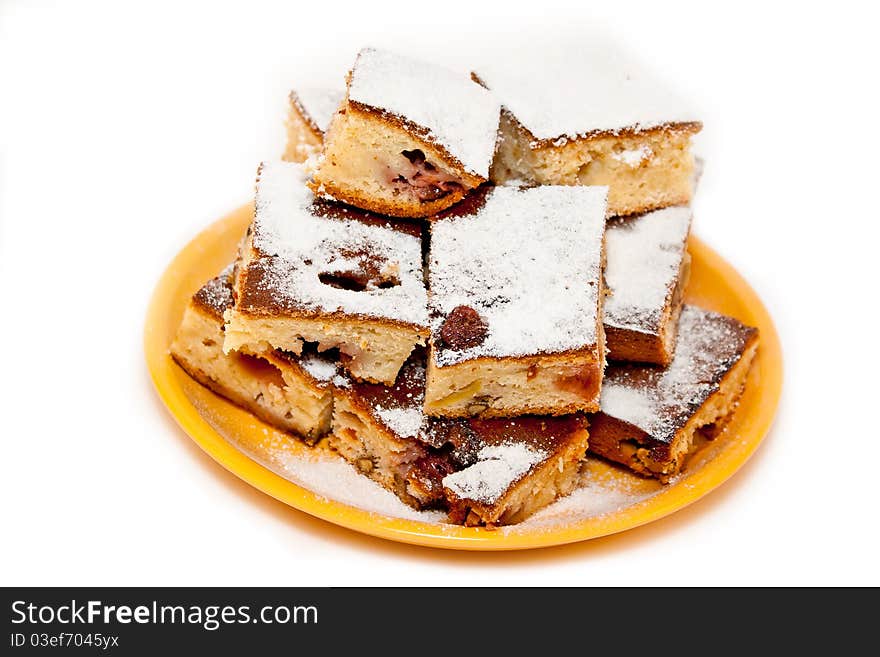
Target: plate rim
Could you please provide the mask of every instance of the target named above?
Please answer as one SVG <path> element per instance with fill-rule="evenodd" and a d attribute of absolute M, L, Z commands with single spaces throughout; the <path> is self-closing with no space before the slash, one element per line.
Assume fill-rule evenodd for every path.
<path fill-rule="evenodd" d="M 762 368 L 761 395 L 768 400 L 748 437 L 733 444 L 687 478 L 687 487 L 670 486 L 646 499 L 617 512 L 591 517 L 564 526 L 522 532 L 442 525 L 381 515 L 321 496 L 280 476 L 252 459 L 221 436 L 202 416 L 186 395 L 174 371 L 178 366 L 169 355 L 167 342 L 160 329 L 167 320 L 167 310 L 179 293 L 179 270 L 205 252 L 204 242 L 217 239 L 233 225 L 241 225 L 242 234 L 253 212 L 253 203 L 247 203 L 213 222 L 189 241 L 166 266 L 152 293 L 145 318 L 143 345 L 147 366 L 154 389 L 172 417 L 185 433 L 217 463 L 249 485 L 295 509 L 347 529 L 384 539 L 427 547 L 481 551 L 504 551 L 543 548 L 600 538 L 654 522 L 686 507 L 720 487 L 744 465 L 767 436 L 777 415 L 783 380 L 783 361 L 781 344 L 772 318 L 758 295 L 738 272 L 714 250 L 692 233 L 688 247 L 692 254 L 696 252 L 721 275 L 741 303 L 748 307 L 761 331 L 761 360 L 767 364 Z"/>

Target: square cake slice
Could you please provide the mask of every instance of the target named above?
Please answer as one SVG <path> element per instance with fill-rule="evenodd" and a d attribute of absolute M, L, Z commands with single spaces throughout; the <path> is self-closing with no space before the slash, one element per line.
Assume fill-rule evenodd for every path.
<path fill-rule="evenodd" d="M 498 152 L 490 176 L 495 183 L 504 183 L 511 179 L 539 184 L 609 186 L 608 216 L 639 213 L 672 205 L 687 204 L 691 198 L 694 161 L 690 149 L 690 138 L 702 128 L 691 110 L 677 96 L 637 64 L 627 61 L 614 47 L 600 42 L 575 46 L 561 44 L 522 51 L 475 66 L 474 78 L 493 92 L 503 106 Z"/>
<path fill-rule="evenodd" d="M 473 525 L 496 525 L 518 522 L 573 489 L 577 483 L 579 466 L 588 446 L 585 416 L 488 419 L 437 419 L 424 417 L 422 409 L 425 387 L 425 360 L 417 353 L 405 364 L 393 386 L 356 382 L 334 382 L 333 430 L 327 443 L 360 471 L 396 494 L 405 502 L 417 508 L 449 507 L 451 522 Z M 521 451 L 529 463 L 503 461 Z M 462 480 L 452 476 L 458 471 L 467 471 Z M 503 463 L 485 463 L 497 456 Z M 487 477 L 484 483 L 477 480 L 481 473 Z"/>
<path fill-rule="evenodd" d="M 609 360 L 647 362 L 666 365 L 671 361 L 677 333 L 678 320 L 690 272 L 690 257 L 687 251 L 687 243 L 691 222 L 691 210 L 687 207 L 676 206 L 633 217 L 609 219 L 606 232 L 607 258 L 605 276 L 607 291 L 604 307 L 604 324 Z"/>
<path fill-rule="evenodd" d="M 367 48 L 361 51 L 349 75 L 346 97 L 325 134 L 323 154 L 314 173 L 313 188 L 317 193 L 372 211 L 398 217 L 425 217 L 449 207 L 487 179 L 495 148 L 501 107 L 491 94 L 467 76 L 432 64 L 404 57 L 385 51 Z"/>
<path fill-rule="evenodd" d="M 453 433 L 459 444 L 469 444 L 470 457 L 464 467 L 443 477 L 442 485 L 448 502 L 450 521 L 470 526 L 497 526 L 520 522 L 556 499 L 570 493 L 577 485 L 581 463 L 588 446 L 587 419 L 580 414 L 558 417 L 541 417 L 449 419 L 433 420 L 428 431 Z"/>
<path fill-rule="evenodd" d="M 235 306 L 226 311 L 224 352 L 236 350 L 257 354 L 277 348 L 299 354 L 305 341 L 316 343 L 319 351 L 339 348 L 344 366 L 357 379 L 391 384 L 415 345 L 424 343 L 429 334 L 422 259 L 421 226 L 410 222 L 389 223 L 389 219 L 315 198 L 305 184 L 302 165 L 279 162 L 261 164 L 257 184 L 255 217 L 244 243 L 236 267 Z"/>
<path fill-rule="evenodd" d="M 324 134 L 335 112 L 342 102 L 344 95 L 341 90 L 315 87 L 303 87 L 290 92 L 288 116 L 286 121 L 287 137 L 287 145 L 282 159 L 293 162 L 303 162 L 321 151 Z"/>
<path fill-rule="evenodd" d="M 190 300 L 170 350 L 173 358 L 194 379 L 277 428 L 293 433 L 311 445 L 331 430 L 332 392 L 329 381 L 336 372 L 335 364 L 314 353 L 297 358 L 280 351 L 266 351 L 257 356 L 241 352 L 223 353 L 223 313 L 233 305 L 231 268 L 201 287 Z"/>
<path fill-rule="evenodd" d="M 729 317 L 695 307 L 686 305 L 681 312 L 678 340 L 673 360 L 667 368 L 648 365 L 612 364 L 606 371 L 601 398 L 601 411 L 591 418 L 590 447 L 592 452 L 625 465 L 638 473 L 666 480 L 679 472 L 696 444 L 696 433 L 700 428 L 707 437 L 715 434 L 730 416 L 744 388 L 748 371 L 758 346 L 758 330 Z"/>
<path fill-rule="evenodd" d="M 530 414 L 555 415 L 597 410 L 605 357 L 602 316 L 605 215 L 607 188 L 545 186 L 531 188 L 499 187 L 482 190 L 430 223 L 429 272 L 429 307 L 431 331 L 425 410 L 431 416 L 455 417 L 466 416 L 505 417 Z"/>

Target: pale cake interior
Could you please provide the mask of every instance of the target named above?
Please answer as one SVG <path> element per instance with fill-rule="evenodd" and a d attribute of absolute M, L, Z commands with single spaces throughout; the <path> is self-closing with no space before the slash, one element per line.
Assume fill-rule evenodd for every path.
<path fill-rule="evenodd" d="M 393 216 L 422 217 L 436 213 L 462 199 L 466 191 L 482 183 L 483 179 L 467 173 L 459 167 L 452 167 L 438 150 L 424 141 L 417 139 L 399 125 L 382 118 L 376 113 L 358 109 L 349 104 L 345 111 L 336 114 L 325 136 L 323 155 L 314 174 L 313 188 L 319 195 L 323 193 L 361 208 Z"/>
<path fill-rule="evenodd" d="M 170 351 L 177 362 L 198 381 L 273 425 L 297 434 L 308 442 L 314 442 L 329 431 L 332 411 L 332 394 L 329 389 L 314 385 L 301 375 L 296 367 L 269 353 L 262 357 L 241 353 L 223 354 L 223 320 L 192 302 L 187 309 Z"/>
<path fill-rule="evenodd" d="M 282 156 L 282 160 L 299 163 L 304 162 L 312 156 L 320 152 L 323 144 L 323 134 L 315 129 L 303 114 L 295 102 L 290 102 L 289 112 L 285 123 L 287 135 L 287 142 L 285 150 Z"/>
<path fill-rule="evenodd" d="M 694 160 L 690 148 L 691 137 L 696 128 L 678 127 L 646 130 L 638 133 L 603 134 L 575 139 L 561 139 L 551 143 L 538 142 L 507 112 L 503 112 L 500 125 L 500 139 L 490 177 L 495 182 L 501 184 L 516 180 L 543 185 L 604 185 L 609 187 L 608 216 L 623 216 L 690 202 L 693 192 Z"/>
<path fill-rule="evenodd" d="M 398 372 L 416 344 L 424 344 L 425 337 L 417 328 L 352 317 L 302 318 L 280 316 L 264 317 L 237 312 L 228 311 L 223 350 L 227 352 L 243 349 L 256 353 L 262 353 L 278 348 L 300 354 L 304 341 L 317 343 L 319 352 L 338 347 L 345 367 L 356 379 L 370 382 L 392 384 Z"/>
<path fill-rule="evenodd" d="M 502 359 L 478 359 L 438 368 L 432 359 L 428 366 L 428 379 L 430 383 L 426 391 L 425 414 L 432 416 L 459 417 L 469 416 L 498 417 L 527 414 L 561 415 L 579 410 L 594 411 L 598 409 L 602 370 L 601 360 L 595 351 L 586 350 L 582 353 Z"/>

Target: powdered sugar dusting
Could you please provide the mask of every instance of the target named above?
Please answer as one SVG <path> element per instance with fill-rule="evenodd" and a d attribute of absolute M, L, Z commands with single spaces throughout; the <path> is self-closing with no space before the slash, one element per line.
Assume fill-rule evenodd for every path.
<path fill-rule="evenodd" d="M 332 89 L 316 87 L 302 87 L 295 90 L 292 94 L 293 99 L 306 119 L 313 123 L 321 132 L 326 131 L 333 115 L 343 101 L 344 93 L 339 89 Z"/>
<path fill-rule="evenodd" d="M 477 461 L 473 465 L 445 477 L 442 481 L 443 485 L 461 499 L 467 499 L 486 504 L 493 504 L 517 481 L 535 465 L 548 457 L 548 452 L 517 442 L 482 447 L 477 454 Z"/>
<path fill-rule="evenodd" d="M 638 330 L 643 332 L 655 334 L 659 331 L 663 310 L 677 282 L 691 221 L 691 210 L 686 207 L 670 207 L 628 220 L 610 222 L 606 234 L 607 263 L 605 275 L 610 295 L 605 299 L 604 321 L 607 326 Z"/>
<path fill-rule="evenodd" d="M 635 494 L 618 487 L 599 484 L 586 484 L 537 512 L 522 522 L 505 529 L 509 531 L 521 531 L 556 527 L 595 517 L 616 513 L 651 496 L 646 494 Z"/>
<path fill-rule="evenodd" d="M 589 38 L 575 43 L 558 43 L 542 45 L 541 49 L 521 48 L 502 57 L 493 56 L 474 71 L 508 110 L 539 140 L 556 140 L 560 144 L 569 139 L 599 131 L 616 132 L 626 128 L 639 130 L 671 123 L 696 121 L 695 113 L 678 96 L 636 62 L 630 61 L 615 47 L 601 39 Z"/>
<path fill-rule="evenodd" d="M 612 159 L 619 161 L 633 168 L 637 167 L 643 162 L 649 159 L 653 155 L 653 151 L 646 143 L 637 148 L 620 151 L 611 155 Z"/>
<path fill-rule="evenodd" d="M 752 331 L 732 318 L 691 306 L 684 306 L 680 319 L 678 340 L 673 360 L 667 368 L 642 365 L 611 365 L 606 371 L 601 393 L 600 405 L 602 413 L 630 423 L 648 433 L 656 440 L 668 442 L 709 396 L 718 390 L 721 377 L 738 361 Z"/>
<path fill-rule="evenodd" d="M 217 276 L 206 283 L 195 293 L 194 297 L 205 306 L 220 314 L 232 306 L 234 302 L 231 281 L 233 265 L 229 264 Z"/>
<path fill-rule="evenodd" d="M 652 391 L 636 387 L 630 387 L 621 381 L 609 381 L 607 371 L 601 394 L 600 407 L 604 413 L 624 420 L 638 427 L 650 427 L 657 420 L 661 403 Z"/>
<path fill-rule="evenodd" d="M 379 407 L 374 410 L 382 422 L 392 431 L 400 437 L 417 437 L 422 424 L 424 416 L 421 407 L 401 408 L 389 408 Z"/>
<path fill-rule="evenodd" d="M 302 368 L 317 381 L 324 382 L 330 381 L 339 374 L 339 367 L 337 362 L 319 354 L 308 353 L 304 355 L 299 359 L 299 363 Z"/>
<path fill-rule="evenodd" d="M 487 178 L 494 152 L 501 107 L 492 95 L 471 80 L 467 74 L 454 72 L 434 64 L 404 57 L 386 51 L 367 48 L 360 51 L 353 70 L 348 92 L 349 99 L 405 119 L 427 130 L 427 139 L 443 147 L 471 173 Z"/>
<path fill-rule="evenodd" d="M 473 215 L 441 219 L 431 224 L 430 277 L 431 330 L 436 340 L 445 317 L 459 304 L 474 308 L 488 326 L 488 334 L 483 344 L 462 350 L 434 349 L 434 358 L 440 367 L 479 357 L 509 357 L 584 348 L 597 343 L 598 294 L 607 188 L 544 186 L 526 189 L 499 187 L 489 192 L 484 205 Z"/>
<path fill-rule="evenodd" d="M 262 165 L 256 193 L 256 216 L 253 225 L 253 245 L 261 254 L 258 266 L 262 268 L 263 284 L 279 304 L 312 311 L 338 312 L 390 319 L 419 326 L 427 326 L 426 294 L 423 278 L 421 240 L 416 236 L 395 230 L 391 226 L 369 225 L 353 220 L 342 220 L 316 216 L 312 211 L 314 198 L 305 184 L 305 171 L 301 165 L 285 162 L 271 162 Z M 363 272 L 365 256 L 381 265 L 383 276 L 399 283 L 388 287 L 369 282 L 364 290 L 346 289 L 323 283 L 320 274 L 346 272 L 357 275 Z"/>

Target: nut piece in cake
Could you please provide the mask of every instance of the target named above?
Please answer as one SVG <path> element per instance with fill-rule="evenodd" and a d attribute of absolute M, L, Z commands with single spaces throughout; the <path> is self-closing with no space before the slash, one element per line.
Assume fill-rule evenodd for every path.
<path fill-rule="evenodd" d="M 732 318 L 686 304 L 681 312 L 679 332 L 674 358 L 666 369 L 651 365 L 611 364 L 606 371 L 601 398 L 601 411 L 591 418 L 590 447 L 592 452 L 625 465 L 641 474 L 656 477 L 664 481 L 678 473 L 703 435 L 711 438 L 729 418 L 745 385 L 747 375 L 758 346 L 758 331 Z"/>
<path fill-rule="evenodd" d="M 359 54 L 349 75 L 346 97 L 325 133 L 323 154 L 315 171 L 312 186 L 317 193 L 372 211 L 398 217 L 425 217 L 447 208 L 464 197 L 466 193 L 487 180 L 495 148 L 501 107 L 490 93 L 463 74 L 380 50 L 364 49 Z"/>
<path fill-rule="evenodd" d="M 293 162 L 302 162 L 321 151 L 324 134 L 335 112 L 342 102 L 344 94 L 339 90 L 310 87 L 303 87 L 290 92 L 288 116 L 286 121 L 287 137 L 287 145 L 282 159 Z"/>
<path fill-rule="evenodd" d="M 393 384 L 398 371 L 417 344 L 423 344 L 429 335 L 422 261 L 421 227 L 411 222 L 389 221 L 366 212 L 316 199 L 304 183 L 305 177 L 301 165 L 279 162 L 261 164 L 257 185 L 255 217 L 243 244 L 236 269 L 235 306 L 226 311 L 224 352 L 239 350 L 254 354 L 279 349 L 300 354 L 304 341 L 317 343 L 318 351 L 339 348 L 343 365 L 356 379 Z"/>
<path fill-rule="evenodd" d="M 597 410 L 604 362 L 604 336 L 602 317 L 605 214 L 607 188 L 548 186 L 531 188 L 499 187 L 480 190 L 430 223 L 429 280 L 429 307 L 431 330 L 425 409 L 427 415 L 449 417 L 472 416 L 495 417 L 531 414 L 554 415 Z"/>
<path fill-rule="evenodd" d="M 472 458 L 469 465 L 444 477 L 442 482 L 449 506 L 450 521 L 458 524 L 495 526 L 520 522 L 559 497 L 569 494 L 577 486 L 580 464 L 588 445 L 587 420 L 581 415 L 558 417 L 543 417 L 527 416 L 514 418 L 434 420 L 435 428 L 453 422 L 459 432 L 467 432 L 470 436 Z"/>
<path fill-rule="evenodd" d="M 677 96 L 637 65 L 624 59 L 613 46 L 599 42 L 574 46 L 560 44 L 542 47 L 538 53 L 526 48 L 518 55 L 475 66 L 474 78 L 494 93 L 503 107 L 498 151 L 490 178 L 497 183 L 515 180 L 539 184 L 574 185 L 609 185 L 608 216 L 634 214 L 671 205 L 688 204 L 692 196 L 694 160 L 690 150 L 690 138 L 702 128 L 694 115 Z"/>
<path fill-rule="evenodd" d="M 604 305 L 604 324 L 609 360 L 647 362 L 665 365 L 672 360 L 679 317 L 690 271 L 690 257 L 686 248 L 691 220 L 691 209 L 678 206 L 650 212 L 644 215 L 609 220 L 606 233 L 606 263 L 605 278 L 607 293 Z"/>
<path fill-rule="evenodd" d="M 294 434 L 311 444 L 329 432 L 331 422 L 332 394 L 328 381 L 336 372 L 336 365 L 317 354 L 297 358 L 280 351 L 262 352 L 257 356 L 242 352 L 223 353 L 223 313 L 233 305 L 231 268 L 203 286 L 190 300 L 171 348 L 172 357 L 187 373 L 202 384 L 276 427 Z"/>

